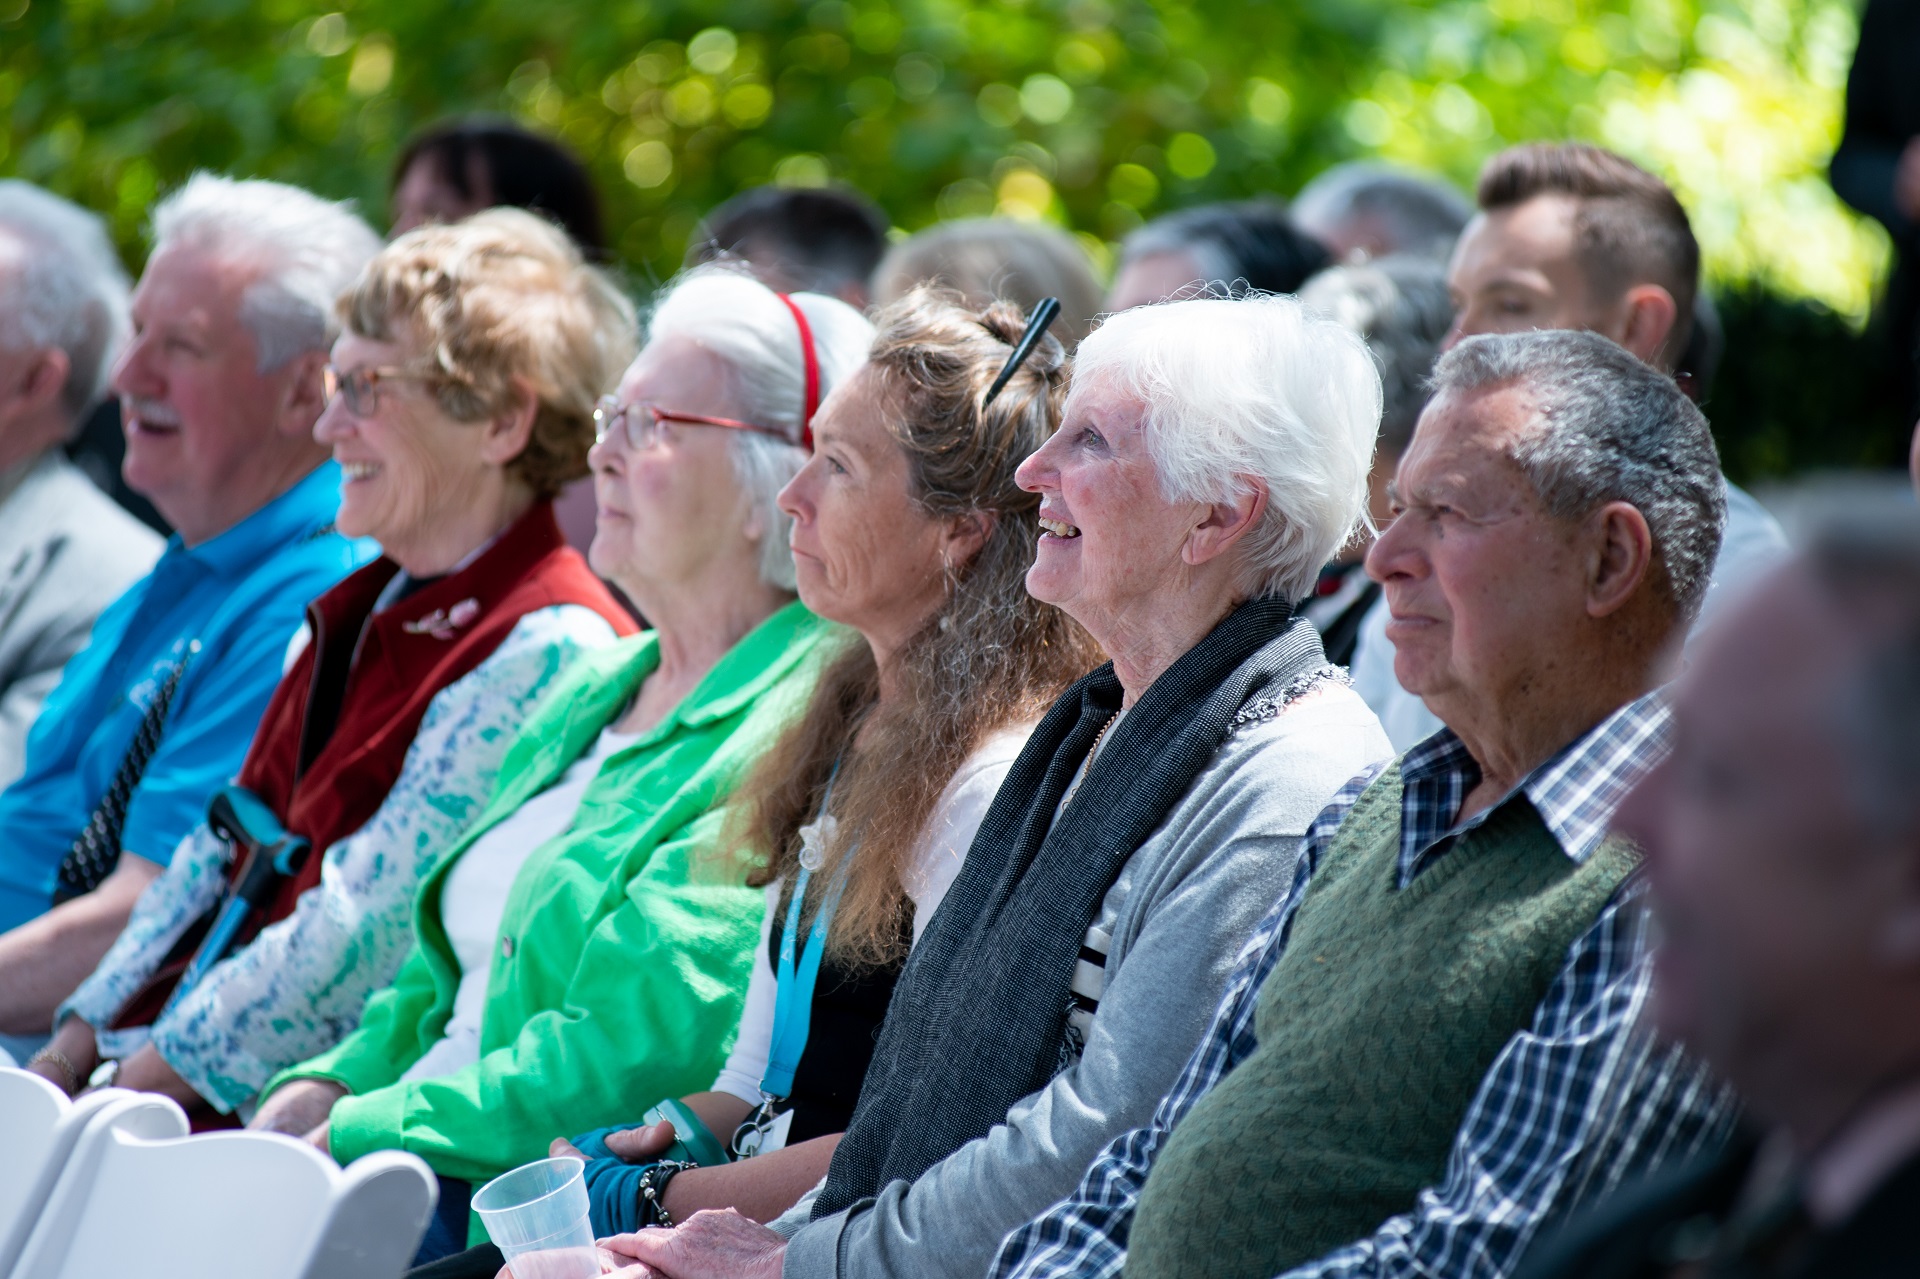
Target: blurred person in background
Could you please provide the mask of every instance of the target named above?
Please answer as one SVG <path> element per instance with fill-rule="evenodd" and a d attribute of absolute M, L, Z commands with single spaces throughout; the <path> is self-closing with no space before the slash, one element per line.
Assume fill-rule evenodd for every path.
<path fill-rule="evenodd" d="M 1699 288 L 1699 251 L 1686 212 L 1666 183 L 1618 155 L 1587 144 L 1534 144 L 1513 147 L 1487 161 L 1476 192 L 1480 208 L 1459 241 L 1447 275 L 1456 311 L 1447 346 L 1475 334 L 1582 328 L 1603 335 L 1669 375 L 1689 348 Z M 1777 521 L 1744 490 L 1726 483 L 1727 522 L 1712 581 L 1695 627 L 1710 625 L 1721 603 L 1784 557 L 1787 541 Z M 1368 681 L 1363 690 L 1400 750 L 1438 729 L 1439 720 L 1400 684 Z M 1393 664 L 1385 605 L 1378 605 L 1362 623 L 1355 669 L 1378 672 Z"/>
<path fill-rule="evenodd" d="M 1738 1090 L 1750 1113 L 1746 1132 L 1720 1152 L 1623 1190 L 1537 1247 L 1519 1272 L 1530 1279 L 1894 1279 L 1920 1274 L 1920 929 L 1920 520 L 1905 503 L 1853 512 L 1817 531 L 1808 549 L 1731 609 L 1729 623 L 1705 636 L 1675 698 L 1676 749 L 1623 803 L 1616 824 L 1644 849 L 1659 940 L 1654 952 L 1653 1023 L 1688 1047 Z"/>
<path fill-rule="evenodd" d="M 598 194 L 583 163 L 564 145 L 503 118 L 475 117 L 447 121 L 430 127 L 407 142 L 392 170 L 392 234 L 396 237 L 428 222 L 453 223 L 490 207 L 507 206 L 532 210 L 563 228 L 590 261 L 605 261 L 608 250 Z"/>
<path fill-rule="evenodd" d="M 1130 234 L 1122 245 L 1105 309 L 1114 312 L 1200 290 L 1222 292 L 1241 286 L 1257 291 L 1294 294 L 1311 276 L 1331 263 L 1327 248 L 1297 227 L 1280 201 L 1267 199 L 1205 205 L 1161 216 Z"/>
<path fill-rule="evenodd" d="M 685 265 L 692 266 L 723 258 L 741 259 L 764 284 L 778 292 L 809 291 L 835 297 L 862 311 L 871 303 L 870 283 L 887 245 L 888 218 L 864 196 L 850 190 L 761 186 L 736 195 L 710 212 L 689 240 Z"/>
<path fill-rule="evenodd" d="M 1332 267 L 1312 278 L 1299 294 L 1302 303 L 1327 315 L 1365 340 L 1381 373 L 1383 396 L 1382 422 L 1369 476 L 1369 509 L 1377 528 L 1391 521 L 1388 486 L 1429 396 L 1426 383 L 1453 317 L 1443 266 L 1430 258 L 1400 255 Z M 1302 604 L 1302 611 L 1320 631 L 1329 661 L 1352 666 L 1361 622 L 1380 597 L 1380 588 L 1363 572 L 1367 542 L 1361 534 L 1322 570 L 1313 596 Z"/>
<path fill-rule="evenodd" d="M 1474 211 L 1471 202 L 1450 183 L 1435 175 L 1373 162 L 1358 161 L 1339 164 L 1323 171 L 1298 192 L 1291 207 L 1294 224 L 1323 243 L 1337 261 L 1346 262 L 1404 254 L 1435 258 L 1444 263 Z"/>
<path fill-rule="evenodd" d="M 1856 49 L 1846 85 L 1844 131 L 1829 165 L 1833 190 L 1852 207 L 1882 224 L 1893 243 L 1894 265 L 1879 302 L 1876 322 L 1892 363 L 1890 375 L 1901 412 L 1920 412 L 1920 257 L 1920 88 L 1912 73 L 1920 54 L 1920 7 L 1907 0 L 1868 0 L 1860 19 Z"/>
<path fill-rule="evenodd" d="M 884 307 L 924 282 L 955 290 L 973 307 L 982 308 L 997 298 L 1013 301 L 1027 314 L 1045 297 L 1056 297 L 1062 307 L 1054 330 L 1070 351 L 1085 336 L 1102 305 L 1102 290 L 1086 251 L 1071 234 L 1057 227 L 1002 218 L 972 218 L 935 224 L 894 245 L 882 260 L 874 276 L 874 303 Z"/>
<path fill-rule="evenodd" d="M 276 1071 L 332 1045 L 358 1023 L 367 997 L 390 980 L 412 941 L 410 908 L 419 881 L 480 811 L 517 728 L 575 660 L 633 630 L 624 611 L 561 538 L 549 502 L 586 465 L 595 405 L 633 350 L 633 307 L 558 227 L 520 209 L 493 209 L 451 226 L 426 225 L 391 242 L 339 299 L 328 405 L 313 429 L 344 475 L 337 521 L 342 532 L 378 542 L 382 556 L 315 600 L 233 786 L 184 837 L 100 964 L 57 1009 L 50 1066 L 85 1076 L 103 1061 L 119 1086 L 170 1095 L 210 1127 L 242 1111 Z M 307 841 L 307 854 L 243 900 L 248 844 L 271 847 L 283 833 Z M 241 927 L 229 936 L 204 924 L 237 908 Z"/>
<path fill-rule="evenodd" d="M 199 175 L 155 206 L 152 223 L 155 246 L 131 303 L 133 334 L 111 374 L 125 417 L 127 481 L 155 503 L 177 530 L 151 572 L 99 616 L 88 647 L 71 661 L 27 738 L 25 772 L 0 797 L 0 929 L 0 1028 L 0 1034 L 45 1038 L 58 1002 L 95 966 L 124 926 L 139 894 L 160 874 L 183 837 L 203 820 L 210 796 L 238 772 L 309 602 L 371 556 L 372 549 L 335 531 L 342 473 L 312 434 L 325 402 L 323 372 L 337 327 L 332 302 L 380 246 L 376 234 L 346 208 L 287 185 Z"/>
<path fill-rule="evenodd" d="M 100 612 L 151 568 L 162 548 L 162 539 L 119 507 L 67 459 L 61 449 L 104 395 L 109 372 L 130 332 L 128 281 L 99 217 L 24 181 L 0 180 L 0 788 L 13 782 L 24 770 L 27 733 L 70 658 L 84 646 Z"/>

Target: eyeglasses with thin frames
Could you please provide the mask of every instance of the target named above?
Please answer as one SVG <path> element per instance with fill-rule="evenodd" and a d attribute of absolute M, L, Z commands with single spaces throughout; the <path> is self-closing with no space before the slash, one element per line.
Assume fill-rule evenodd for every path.
<path fill-rule="evenodd" d="M 379 405 L 379 384 L 384 381 L 414 380 L 436 382 L 440 380 L 438 375 L 426 371 L 395 366 L 362 368 L 343 373 L 329 363 L 323 370 L 323 391 L 326 402 L 330 404 L 337 398 L 343 398 L 350 413 L 356 417 L 367 418 L 377 413 Z"/>
<path fill-rule="evenodd" d="M 791 443 L 789 430 L 743 422 L 725 418 L 666 410 L 643 403 L 621 404 L 613 395 L 599 399 L 593 414 L 596 443 L 603 443 L 616 432 L 620 433 L 628 450 L 638 452 L 650 448 L 657 439 L 660 424 L 668 422 L 716 427 L 767 435 Z"/>

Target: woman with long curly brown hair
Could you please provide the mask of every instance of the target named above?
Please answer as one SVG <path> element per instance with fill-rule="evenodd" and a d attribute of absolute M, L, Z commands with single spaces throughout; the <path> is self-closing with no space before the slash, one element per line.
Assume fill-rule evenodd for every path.
<path fill-rule="evenodd" d="M 780 496 L 794 523 L 792 542 L 800 596 L 809 608 L 857 633 L 822 677 L 808 710 L 744 784 L 731 845 L 774 850 L 750 880 L 768 888 L 767 926 L 734 1053 L 712 1091 L 684 1098 L 675 1129 L 660 1124 L 584 1136 L 598 1234 L 608 1234 L 723 1206 L 766 1220 L 788 1207 L 821 1176 L 855 1103 L 889 998 L 908 951 L 955 876 L 988 805 L 1040 714 L 1099 659 L 1089 637 L 1059 609 L 1030 597 L 1023 584 L 1039 533 L 1037 497 L 1015 483 L 1016 467 L 1056 429 L 1066 389 L 1065 349 L 1044 337 L 994 399 L 987 396 L 1027 323 L 1007 302 L 973 311 L 951 294 L 922 288 L 880 312 L 870 362 L 830 397 L 817 419 L 813 457 Z M 717 1147 L 756 1151 L 756 1157 L 696 1168 L 639 1163 L 692 1136 L 696 1120 Z M 797 1010 L 804 1051 L 775 1030 Z M 820 958 L 809 998 L 802 987 L 809 948 Z"/>

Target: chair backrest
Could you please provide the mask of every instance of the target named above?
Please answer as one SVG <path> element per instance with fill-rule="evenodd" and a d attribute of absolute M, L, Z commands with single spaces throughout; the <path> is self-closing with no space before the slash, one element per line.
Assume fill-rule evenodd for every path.
<path fill-rule="evenodd" d="M 418 1247 L 438 1192 L 430 1172 L 417 1157 L 396 1153 L 369 1157 L 345 1172 L 304 1142 L 273 1134 L 225 1131 L 186 1138 L 184 1116 L 178 1134 L 155 1140 L 92 1124 L 81 1136 L 13 1272 L 16 1279 L 77 1279 L 134 1269 L 149 1279 L 306 1279 L 310 1275 L 354 1275 L 364 1279 L 397 1279 Z"/>
<path fill-rule="evenodd" d="M 416 1156 L 399 1152 L 378 1152 L 363 1156 L 346 1169 L 323 1238 L 304 1273 L 303 1279 L 386 1279 L 404 1274 L 415 1256 L 437 1202 L 438 1184 L 429 1168 Z"/>
<path fill-rule="evenodd" d="M 0 1069 L 0 1188 L 0 1276 L 8 1276 L 84 1128 L 101 1117 L 153 1136 L 179 1135 L 167 1128 L 165 1103 L 119 1089 L 99 1090 L 72 1102 L 55 1085 L 37 1075 L 17 1069 Z"/>

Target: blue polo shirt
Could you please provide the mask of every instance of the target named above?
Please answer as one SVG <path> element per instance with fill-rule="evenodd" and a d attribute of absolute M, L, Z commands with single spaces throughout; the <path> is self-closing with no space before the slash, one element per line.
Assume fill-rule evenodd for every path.
<path fill-rule="evenodd" d="M 195 548 L 172 536 L 154 569 L 99 615 L 87 646 L 71 660 L 28 734 L 24 775 L 0 795 L 0 930 L 11 929 L 49 910 L 59 865 L 110 785 L 161 682 L 180 656 L 198 643 L 174 696 L 161 741 L 127 807 L 122 849 L 164 866 L 183 837 L 204 818 L 209 795 L 237 773 L 283 668 L 286 651 L 310 601 L 378 553 L 373 543 L 345 539 L 330 528 L 339 502 L 339 468 L 330 461 L 240 523 Z"/>

